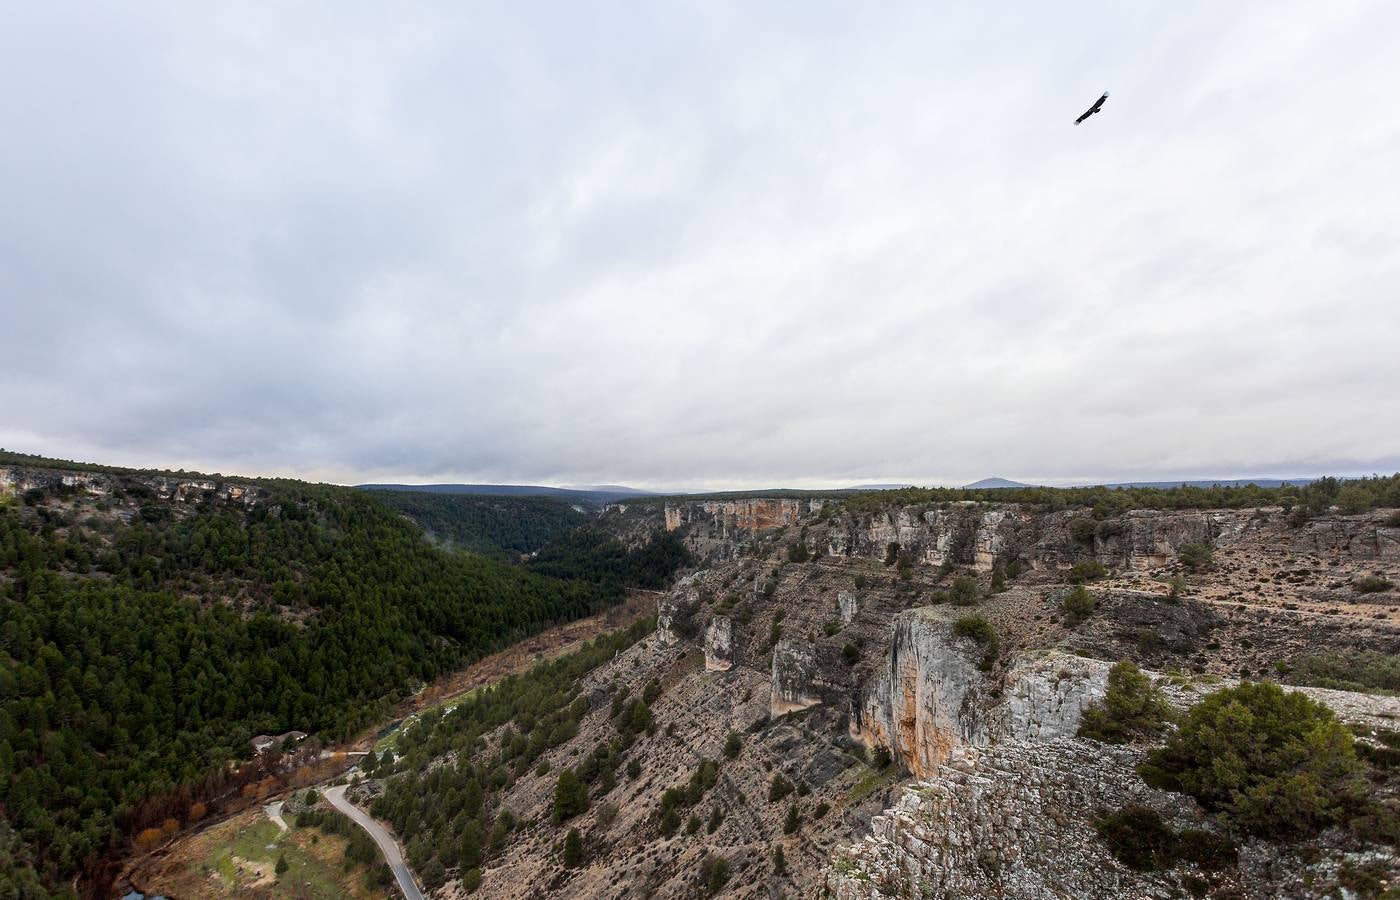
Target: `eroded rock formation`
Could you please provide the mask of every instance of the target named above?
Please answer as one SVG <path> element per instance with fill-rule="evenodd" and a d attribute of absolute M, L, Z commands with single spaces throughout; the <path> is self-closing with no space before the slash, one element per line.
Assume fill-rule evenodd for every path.
<path fill-rule="evenodd" d="M 775 717 L 814 706 L 822 701 L 817 685 L 818 670 L 816 656 L 810 645 L 792 640 L 782 640 L 773 648 L 771 668 L 770 714 Z"/>
<path fill-rule="evenodd" d="M 708 671 L 727 671 L 733 665 L 732 623 L 729 616 L 715 615 L 710 621 L 706 628 L 704 643 L 705 666 Z"/>

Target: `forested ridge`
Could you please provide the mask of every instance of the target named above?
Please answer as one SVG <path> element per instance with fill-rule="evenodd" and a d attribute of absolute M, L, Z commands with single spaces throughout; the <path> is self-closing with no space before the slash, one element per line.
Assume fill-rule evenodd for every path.
<path fill-rule="evenodd" d="M 529 554 L 562 537 L 588 520 L 589 516 L 562 500 L 549 497 L 453 494 L 390 490 L 374 490 L 375 498 L 417 523 L 436 539 L 451 546 L 480 554 L 505 558 Z"/>
<path fill-rule="evenodd" d="M 0 494 L 0 802 L 18 840 L 0 857 L 13 871 L 0 873 L 0 893 L 24 877 L 28 858 L 48 885 L 60 885 L 93 860 L 118 851 L 139 827 L 142 798 L 206 784 L 232 760 L 248 758 L 250 736 L 298 729 L 333 740 L 347 737 L 374 721 L 406 690 L 550 625 L 589 614 L 621 597 L 622 581 L 558 578 L 471 554 L 443 551 L 424 539 L 422 532 L 371 494 L 346 488 L 277 480 L 250 481 L 252 500 L 231 501 L 221 487 L 180 503 L 157 495 L 149 477 L 90 467 L 104 483 L 95 491 L 54 480 L 40 488 Z"/>

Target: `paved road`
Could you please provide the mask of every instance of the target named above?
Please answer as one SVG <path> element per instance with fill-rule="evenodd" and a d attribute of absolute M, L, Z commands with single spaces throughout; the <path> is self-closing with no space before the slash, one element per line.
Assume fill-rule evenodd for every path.
<path fill-rule="evenodd" d="M 340 785 L 326 789 L 323 795 L 335 808 L 348 816 L 370 835 L 379 847 L 407 900 L 423 900 L 423 896 L 415 882 L 411 873 L 393 836 L 374 819 L 344 797 L 346 786 Z"/>
<path fill-rule="evenodd" d="M 264 810 L 269 819 L 278 826 L 280 832 L 287 832 L 288 826 L 281 814 L 284 806 L 284 801 L 276 801 L 265 806 Z"/>

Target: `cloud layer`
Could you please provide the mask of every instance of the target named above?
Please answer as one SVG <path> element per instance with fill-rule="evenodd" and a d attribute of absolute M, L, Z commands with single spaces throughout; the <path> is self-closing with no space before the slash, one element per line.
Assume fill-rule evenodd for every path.
<path fill-rule="evenodd" d="M 1400 60 L 1400 8 L 1384 2 L 1058 5 L 967 11 L 807 2 L 782 4 L 407 4 L 387 10 L 351 4 L 186 5 L 11 4 L 0 37 L 0 265 L 0 446 L 93 460 L 346 480 L 473 480 L 709 487 L 903 480 L 955 483 L 989 474 L 1050 481 L 1400 469 Z M 1073 119 L 1105 88 L 1113 92 L 1103 114 L 1076 128 Z"/>

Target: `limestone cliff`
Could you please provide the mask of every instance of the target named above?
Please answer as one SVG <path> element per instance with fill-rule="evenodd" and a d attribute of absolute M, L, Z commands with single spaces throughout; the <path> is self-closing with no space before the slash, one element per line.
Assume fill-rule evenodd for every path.
<path fill-rule="evenodd" d="M 929 773 L 946 760 L 954 748 L 962 745 L 987 743 L 989 737 L 985 723 L 986 688 L 983 673 L 977 669 L 978 648 L 970 639 L 953 636 L 951 620 L 926 610 L 913 610 L 898 617 L 893 625 L 885 669 L 854 705 L 850 721 L 851 736 L 871 747 L 885 745 L 905 768 L 916 775 Z"/>
<path fill-rule="evenodd" d="M 733 661 L 732 625 L 730 617 L 716 614 L 710 621 L 706 628 L 704 644 L 705 662 L 706 669 L 712 671 L 726 671 L 732 667 Z"/>
<path fill-rule="evenodd" d="M 821 702 L 821 696 L 817 688 L 818 665 L 815 653 L 809 644 L 791 640 L 782 640 L 773 648 L 771 668 L 770 713 L 773 718 L 814 706 Z"/>

